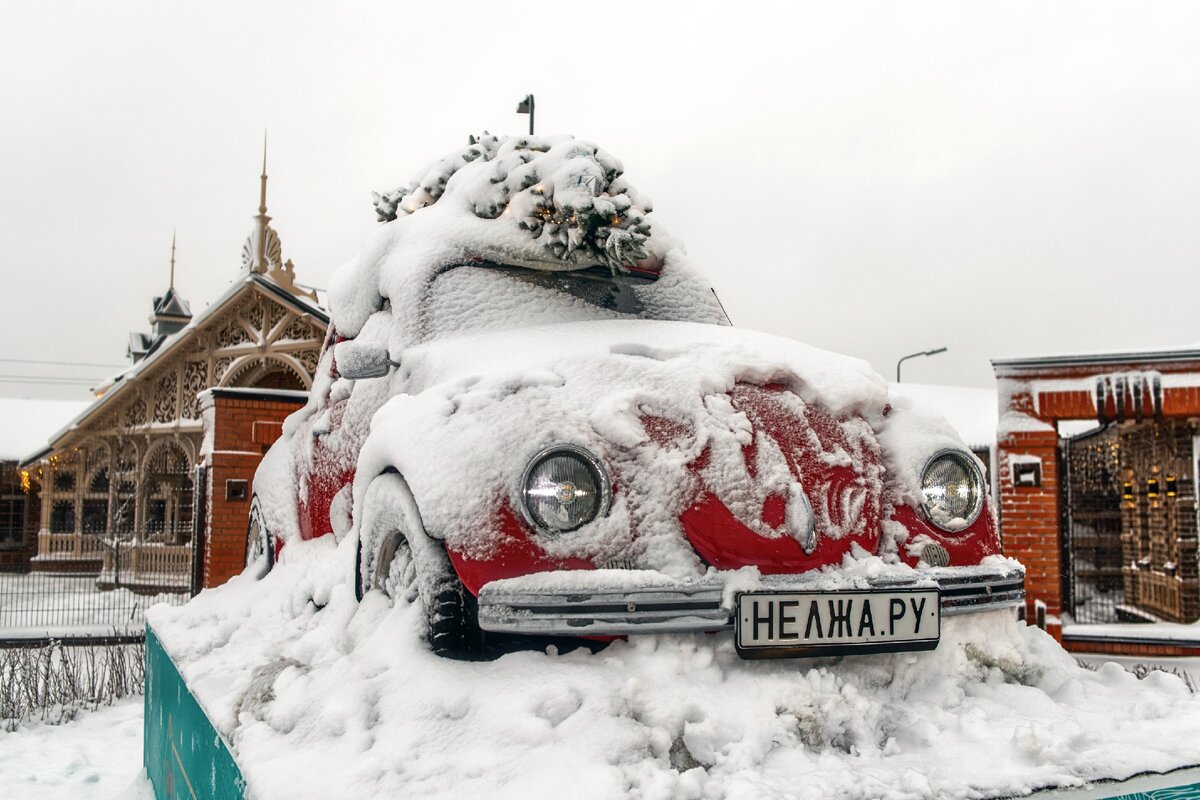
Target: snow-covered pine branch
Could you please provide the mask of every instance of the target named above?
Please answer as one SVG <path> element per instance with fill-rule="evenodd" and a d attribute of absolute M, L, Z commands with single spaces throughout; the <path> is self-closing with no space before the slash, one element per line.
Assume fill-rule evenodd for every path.
<path fill-rule="evenodd" d="M 486 133 L 466 146 L 431 163 L 409 184 L 384 193 L 373 193 L 375 209 L 380 221 L 389 222 L 438 202 L 454 182 L 453 191 L 461 195 L 459 201 L 481 219 L 510 221 L 542 245 L 555 260 L 573 264 L 600 263 L 619 273 L 647 256 L 646 242 L 651 230 L 646 216 L 653 208 L 624 178 L 622 162 L 595 145 L 566 136 L 498 138 Z M 492 169 L 469 176 L 470 180 L 454 180 L 463 166 L 476 161 L 493 162 Z"/>

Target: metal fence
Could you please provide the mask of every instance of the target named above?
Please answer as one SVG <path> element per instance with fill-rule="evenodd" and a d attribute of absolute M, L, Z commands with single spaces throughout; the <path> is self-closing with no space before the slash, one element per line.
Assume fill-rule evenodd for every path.
<path fill-rule="evenodd" d="M 136 639 L 144 635 L 145 611 L 155 604 L 182 605 L 198 592 L 202 586 L 203 538 L 205 522 L 203 510 L 207 473 L 203 466 L 196 467 L 193 483 L 193 514 L 190 530 L 175 530 L 170 540 L 185 543 L 172 544 L 150 534 L 134 541 L 127 537 L 89 534 L 39 534 L 39 570 L 0 572 L 0 645 L 26 645 L 37 640 L 85 640 L 89 642 Z M 57 536 L 62 542 L 42 541 Z"/>
<path fill-rule="evenodd" d="M 1111 426 L 1063 441 L 1063 522 L 1064 607 L 1075 623 L 1109 623 L 1122 621 L 1118 610 L 1124 605 L 1122 570 L 1120 454 L 1117 427 Z"/>
<path fill-rule="evenodd" d="M 0 573 L 0 639 L 72 638 L 90 636 L 126 636 L 140 634 L 144 627 L 144 613 L 147 608 L 157 603 L 182 604 L 191 598 L 190 587 L 177 591 L 140 594 L 124 587 L 99 589 L 97 574 Z"/>

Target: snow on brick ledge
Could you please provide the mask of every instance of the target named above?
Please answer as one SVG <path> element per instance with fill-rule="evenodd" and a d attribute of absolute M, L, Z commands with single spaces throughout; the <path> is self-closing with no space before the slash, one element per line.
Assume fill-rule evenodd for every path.
<path fill-rule="evenodd" d="M 290 544 L 281 565 L 260 583 L 241 576 L 179 608 L 157 607 L 147 617 L 216 727 L 230 740 L 255 798 L 307 797 L 672 798 L 859 798 L 994 797 L 1200 763 L 1200 702 L 1177 677 L 1155 672 L 1141 682 L 1115 664 L 1084 671 L 1048 636 L 1001 613 L 945 619 L 942 643 L 935 652 L 835 659 L 747 662 L 737 659 L 730 635 L 662 635 L 617 642 L 597 654 L 522 652 L 481 664 L 440 660 L 421 642 L 415 609 L 371 594 L 359 605 L 346 578 L 352 573 L 353 541 Z"/>
<path fill-rule="evenodd" d="M 1200 623 L 1184 624 L 1163 622 L 1153 623 L 1087 624 L 1072 622 L 1064 627 L 1064 635 L 1068 634 L 1078 638 L 1096 638 L 1150 642 L 1167 641 L 1193 645 L 1200 647 Z"/>

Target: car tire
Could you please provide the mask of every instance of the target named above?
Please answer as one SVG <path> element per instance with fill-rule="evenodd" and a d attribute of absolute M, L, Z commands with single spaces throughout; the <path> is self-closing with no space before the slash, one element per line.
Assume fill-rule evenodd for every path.
<path fill-rule="evenodd" d="M 248 521 L 244 560 L 245 569 L 253 574 L 256 580 L 265 577 L 273 568 L 275 561 L 274 539 L 267 527 L 259 499 L 256 495 L 252 500 Z"/>
<path fill-rule="evenodd" d="M 483 635 L 478 625 L 476 600 L 459 579 L 441 542 L 430 539 L 425 533 L 407 486 L 398 474 L 387 474 L 376 480 L 368 491 L 363 529 L 359 533 L 356 584 L 359 600 L 370 590 L 381 591 L 394 602 L 419 602 L 424 612 L 426 637 L 433 652 L 439 656 L 461 660 L 476 660 L 483 653 Z"/>
<path fill-rule="evenodd" d="M 430 646 L 435 653 L 444 657 L 471 660 L 480 657 L 483 651 L 483 636 L 478 624 L 476 599 L 465 588 L 458 578 L 454 577 L 453 581 L 442 582 L 426 609 Z"/>

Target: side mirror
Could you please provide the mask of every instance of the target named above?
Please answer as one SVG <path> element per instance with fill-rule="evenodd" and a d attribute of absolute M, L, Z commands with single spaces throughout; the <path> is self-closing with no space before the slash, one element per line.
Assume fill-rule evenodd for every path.
<path fill-rule="evenodd" d="M 379 343 L 349 340 L 337 344 L 334 353 L 335 366 L 340 376 L 353 380 L 374 378 L 386 376 L 391 368 L 399 365 L 391 360 L 386 346 Z"/>

